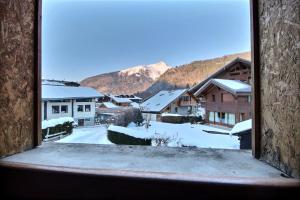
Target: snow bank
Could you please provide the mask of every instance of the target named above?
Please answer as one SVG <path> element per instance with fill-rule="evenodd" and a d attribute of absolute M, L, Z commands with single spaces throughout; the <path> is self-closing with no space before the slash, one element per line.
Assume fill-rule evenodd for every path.
<path fill-rule="evenodd" d="M 162 118 L 164 116 L 183 116 L 183 115 L 171 113 L 163 113 L 161 114 Z"/>
<path fill-rule="evenodd" d="M 111 124 L 108 128 L 109 131 L 112 131 L 126 134 L 127 135 L 131 136 L 136 138 L 149 139 L 152 137 L 152 132 L 148 132 L 143 130 L 137 130 L 130 128 L 118 126 L 112 125 Z"/>
<path fill-rule="evenodd" d="M 150 126 L 147 130 L 144 126 L 137 126 L 133 123 L 129 123 L 128 127 L 123 127 L 111 125 L 108 129 L 109 130 L 122 133 L 138 138 L 150 139 L 161 138 L 169 141 L 168 146 L 172 147 L 191 146 L 195 146 L 201 148 L 210 148 L 233 149 L 239 149 L 239 141 L 237 136 L 224 135 L 220 134 L 214 134 L 208 133 L 204 131 L 228 132 L 224 130 L 209 126 L 205 125 L 194 125 L 189 123 L 183 124 L 174 124 L 151 121 Z"/>
<path fill-rule="evenodd" d="M 45 128 L 53 127 L 57 125 L 62 124 L 66 122 L 74 122 L 74 119 L 71 117 L 62 117 L 60 118 L 47 120 L 43 120 L 42 123 L 42 129 L 47 129 Z"/>

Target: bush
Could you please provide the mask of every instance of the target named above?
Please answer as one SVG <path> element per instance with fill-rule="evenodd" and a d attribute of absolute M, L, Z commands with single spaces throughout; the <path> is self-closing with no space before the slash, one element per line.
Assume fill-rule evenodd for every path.
<path fill-rule="evenodd" d="M 161 119 L 162 122 L 169 123 L 179 124 L 184 123 L 195 123 L 200 122 L 202 121 L 202 117 L 200 116 L 162 116 Z"/>
<path fill-rule="evenodd" d="M 108 130 L 108 135 L 107 133 L 108 138 L 112 143 L 120 145 L 140 145 L 151 146 L 151 139 L 147 139 L 137 138 L 127 135 L 126 134 L 113 131 Z"/>
<path fill-rule="evenodd" d="M 49 127 L 49 135 L 53 135 L 52 134 L 64 132 L 64 134 L 68 134 L 72 133 L 73 129 L 73 122 L 66 122 L 62 124 L 59 124 L 53 127 Z M 42 138 L 45 139 L 45 135 L 46 137 L 48 131 L 47 128 L 46 129 L 42 129 Z"/>

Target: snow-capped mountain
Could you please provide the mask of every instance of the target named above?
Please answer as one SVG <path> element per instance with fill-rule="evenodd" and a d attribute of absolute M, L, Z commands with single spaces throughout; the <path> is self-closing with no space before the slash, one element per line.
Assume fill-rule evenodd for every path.
<path fill-rule="evenodd" d="M 120 71 L 119 74 L 124 76 L 136 75 L 138 76 L 142 74 L 147 75 L 154 80 L 155 80 L 159 77 L 166 71 L 171 68 L 171 67 L 166 64 L 165 62 L 161 61 L 159 62 L 154 64 L 144 65 L 140 65 L 125 69 Z"/>
<path fill-rule="evenodd" d="M 140 65 L 127 68 L 120 71 L 102 74 L 97 75 L 92 77 L 89 77 L 81 81 L 80 84 L 83 86 L 87 86 L 92 87 L 103 93 L 120 94 L 132 94 L 142 92 L 152 85 L 161 75 L 172 67 L 168 65 L 162 61 L 157 63 L 146 65 Z"/>

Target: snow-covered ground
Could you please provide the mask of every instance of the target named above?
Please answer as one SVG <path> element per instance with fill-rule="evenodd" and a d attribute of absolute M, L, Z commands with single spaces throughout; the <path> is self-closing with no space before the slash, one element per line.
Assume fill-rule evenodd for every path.
<path fill-rule="evenodd" d="M 126 128 L 112 125 L 109 128 L 109 130 L 121 132 L 134 137 L 141 138 L 168 138 L 169 141 L 168 146 L 174 146 L 172 147 L 183 146 L 195 146 L 201 148 L 211 148 L 234 149 L 239 149 L 239 141 L 237 136 L 224 135 L 220 134 L 215 134 L 204 132 L 207 131 L 214 131 L 218 132 L 229 133 L 229 131 L 224 130 L 213 127 L 206 125 L 196 125 L 188 123 L 182 124 L 174 124 L 151 121 L 151 126 L 147 129 L 143 126 L 139 127 L 132 123 Z"/>
<path fill-rule="evenodd" d="M 64 143 L 78 143 L 97 144 L 113 144 L 107 138 L 107 128 L 103 125 L 96 125 L 98 126 L 82 127 L 74 128 L 72 134 L 67 136 L 60 140 L 55 142 Z"/>
<path fill-rule="evenodd" d="M 233 149 L 239 149 L 239 141 L 237 136 L 224 135 L 220 134 L 215 134 L 204 132 L 207 131 L 213 131 L 227 133 L 231 132 L 229 131 L 206 125 L 192 124 L 188 123 L 182 124 L 174 124 L 151 121 L 151 126 L 147 129 L 143 126 L 136 126 L 133 122 L 127 127 L 113 126 L 112 124 L 109 128 L 109 130 L 121 132 L 134 137 L 141 138 L 149 138 L 154 139 L 161 138 L 165 139 L 168 138 L 168 146 L 172 147 L 189 146 L 195 146 L 201 148 L 210 148 Z M 74 128 L 72 134 L 56 142 L 63 143 L 77 143 L 100 144 L 113 144 L 107 138 L 107 130 L 106 126 L 101 125 L 97 126 L 85 127 Z M 153 143 L 154 147 L 156 145 Z"/>

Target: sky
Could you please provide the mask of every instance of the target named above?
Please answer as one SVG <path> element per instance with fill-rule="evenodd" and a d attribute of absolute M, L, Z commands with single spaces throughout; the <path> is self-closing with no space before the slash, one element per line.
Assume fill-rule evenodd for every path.
<path fill-rule="evenodd" d="M 42 78 L 63 80 L 78 81 L 90 76 L 120 70 L 132 66 L 143 64 L 150 64 L 163 61 L 174 67 L 194 61 L 212 58 L 235 53 L 250 51 L 250 9 L 248 0 L 130 0 L 43 0 L 42 11 Z"/>

